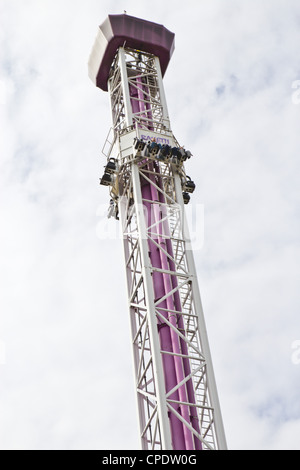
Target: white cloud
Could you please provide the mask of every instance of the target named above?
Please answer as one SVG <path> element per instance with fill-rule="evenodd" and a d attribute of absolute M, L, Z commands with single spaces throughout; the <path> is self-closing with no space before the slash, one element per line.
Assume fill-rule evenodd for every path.
<path fill-rule="evenodd" d="M 299 15 L 296 1 L 222 1 L 158 2 L 147 2 L 75 1 L 1 0 L 2 19 L 0 77 L 1 133 L 0 187 L 1 225 L 1 287 L 0 344 L 5 344 L 5 364 L 1 364 L 0 439 L 2 448 L 138 448 L 138 439 L 122 249 L 120 240 L 103 241 L 97 238 L 98 206 L 109 201 L 105 189 L 99 189 L 98 180 L 104 164 L 100 154 L 110 125 L 108 96 L 94 87 L 87 77 L 87 63 L 98 25 L 111 13 L 127 12 L 162 24 L 176 33 L 176 48 L 165 77 L 165 88 L 174 134 L 195 154 L 186 167 L 198 186 L 193 200 L 205 206 L 205 240 L 203 250 L 195 253 L 228 443 L 230 448 L 299 448 L 300 413 L 297 394 L 299 367 L 291 361 L 293 341 L 300 339 L 299 314 L 299 130 L 300 106 L 292 100 L 293 83 L 300 78 L 298 61 Z M 114 348 L 109 339 L 113 332 Z"/>

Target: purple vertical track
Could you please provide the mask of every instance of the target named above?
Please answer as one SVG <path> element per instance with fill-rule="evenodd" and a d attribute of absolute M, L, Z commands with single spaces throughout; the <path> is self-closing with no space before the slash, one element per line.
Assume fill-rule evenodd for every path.
<path fill-rule="evenodd" d="M 170 354 L 163 354 L 162 358 L 165 381 L 165 387 L 167 392 L 173 389 L 177 384 L 176 373 L 174 361 L 174 356 Z M 173 413 L 169 413 L 170 425 L 171 425 L 172 443 L 174 449 L 181 450 L 185 450 L 185 441 L 182 423 Z M 172 338 L 171 339 L 170 328 L 162 321 L 158 321 L 158 330 L 161 348 L 164 351 L 172 353 L 173 351 Z M 153 282 L 155 301 L 156 301 L 165 296 L 165 291 L 163 279 L 163 275 L 161 272 L 153 271 Z M 154 268 L 162 268 L 160 255 L 159 252 L 160 250 L 150 239 L 148 243 L 149 249 L 149 255 L 151 263 Z M 153 224 L 152 209 L 152 203 L 144 201 L 144 205 L 146 208 L 147 226 Z M 142 195 L 143 199 L 151 200 L 151 189 L 149 183 L 145 183 L 142 187 Z M 170 398 L 177 401 L 179 400 L 178 389 L 171 396 Z M 167 309 L 167 302 L 165 300 L 160 303 L 161 308 Z M 158 239 L 154 235 L 154 239 L 158 244 Z M 167 312 L 164 312 L 163 316 L 167 317 Z"/>
<path fill-rule="evenodd" d="M 156 201 L 152 206 L 152 210 L 154 213 L 153 222 L 157 225 L 151 231 L 157 230 L 158 234 L 158 244 L 162 249 L 158 248 L 161 261 L 161 266 L 163 270 L 170 270 L 169 262 L 169 258 L 163 250 L 167 251 L 166 239 L 163 228 L 162 213 L 161 215 L 160 193 L 152 183 L 151 185 L 152 201 Z M 182 363 L 182 359 L 179 355 L 181 354 L 181 349 L 178 334 L 170 327 L 168 327 L 170 333 L 174 358 L 176 381 L 177 384 L 181 382 L 185 377 Z M 175 306 L 172 294 L 166 298 L 166 302 L 168 311 L 166 317 L 171 324 L 177 329 L 177 320 L 175 312 L 174 314 Z M 183 429 L 185 438 L 185 445 L 187 450 L 193 450 L 193 441 L 191 432 L 187 427 L 183 425 Z M 166 273 L 162 273 L 165 294 L 170 293 L 173 289 L 170 275 Z M 189 411 L 189 407 L 186 405 L 177 406 L 177 410 L 188 423 L 190 422 Z M 187 397 L 185 384 L 178 388 L 179 401 L 186 403 L 188 401 Z M 150 178 L 154 184 L 158 182 L 153 173 Z M 149 169 L 153 171 L 154 167 L 152 161 L 149 165 Z M 160 303 L 159 303 L 156 308 L 162 307 Z M 155 167 L 158 171 L 158 166 Z"/>
<path fill-rule="evenodd" d="M 164 231 L 166 238 L 167 251 L 170 256 L 169 260 L 169 270 L 175 272 L 176 272 L 176 267 L 174 261 L 172 242 L 171 243 L 169 225 L 168 220 L 164 220 L 166 216 L 166 209 L 164 205 L 166 202 L 163 194 L 160 191 L 159 196 L 161 204 L 161 217 L 164 221 Z M 192 427 L 200 434 L 200 430 L 196 407 L 191 407 L 190 412 L 190 419 Z M 189 379 L 186 383 L 188 398 L 189 403 L 196 404 L 194 389 L 192 379 Z M 173 293 L 175 309 L 178 313 L 182 311 L 180 296 L 178 289 Z M 183 357 L 184 374 L 186 378 L 191 372 L 190 363 L 188 357 Z M 185 330 L 183 319 L 181 314 L 177 314 L 177 321 L 178 327 L 183 335 Z M 188 356 L 188 350 L 187 345 L 183 338 L 180 338 L 180 343 L 182 354 Z M 198 438 L 194 437 L 194 445 L 196 450 L 202 450 L 202 445 Z M 171 276 L 172 290 L 178 287 L 177 276 Z M 158 177 L 158 185 L 162 190 L 162 182 L 161 177 Z"/>
<path fill-rule="evenodd" d="M 168 237 L 169 233 L 168 221 L 163 221 L 165 212 L 161 208 L 161 203 L 165 203 L 163 194 L 152 184 L 142 178 L 141 187 L 143 202 L 146 209 L 147 227 L 154 225 L 151 229 L 151 236 L 158 246 L 152 241 L 148 239 L 149 255 L 152 266 L 159 269 L 175 271 L 175 265 L 168 255 L 173 256 L 173 251 L 171 241 Z M 188 358 L 181 358 L 181 354 L 188 355 L 186 343 L 178 337 L 177 333 L 162 320 L 158 320 L 158 327 L 161 349 L 172 354 L 162 354 L 166 393 L 178 385 L 190 372 L 190 366 Z M 201 445 L 191 432 L 174 413 L 169 413 L 173 450 L 186 450 L 201 449 Z M 177 290 L 173 295 L 168 295 L 165 300 L 158 303 L 157 308 L 161 313 L 175 328 L 179 327 L 184 332 L 184 327 L 182 315 L 174 313 L 174 311 L 181 312 L 181 303 L 179 293 Z M 144 102 L 144 92 L 148 91 L 141 78 L 136 76 L 136 86 L 129 85 L 133 113 L 139 113 L 140 120 L 144 115 L 148 120 L 152 117 L 149 104 Z M 172 291 L 177 285 L 176 276 L 154 271 L 152 275 L 155 301 L 158 301 Z M 169 398 L 176 401 L 195 403 L 195 399 L 193 385 L 191 380 L 179 387 Z M 198 417 L 193 417 L 193 412 L 188 405 L 181 405 L 173 403 L 172 407 L 199 433 Z M 161 179 L 159 175 L 159 166 L 149 160 L 147 169 L 158 174 L 149 174 L 149 180 L 161 188 Z M 144 121 L 148 128 L 152 130 L 149 121 Z"/>

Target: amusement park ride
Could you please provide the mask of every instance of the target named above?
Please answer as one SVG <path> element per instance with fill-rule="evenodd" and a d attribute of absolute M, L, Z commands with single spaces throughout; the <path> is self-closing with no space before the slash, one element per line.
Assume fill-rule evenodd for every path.
<path fill-rule="evenodd" d="M 99 183 L 108 187 L 110 198 L 109 217 L 114 216 L 121 223 L 124 252 L 135 376 L 135 382 L 142 449 L 185 450 L 226 449 L 226 442 L 194 261 L 185 216 L 185 205 L 189 202 L 196 185 L 186 174 L 184 164 L 192 155 L 180 145 L 172 133 L 162 79 L 174 50 L 174 34 L 161 25 L 123 14 L 109 16 L 99 28 L 89 61 L 89 75 L 95 85 L 109 94 L 112 118 L 112 131 L 106 142 L 107 146 L 105 169 Z"/>

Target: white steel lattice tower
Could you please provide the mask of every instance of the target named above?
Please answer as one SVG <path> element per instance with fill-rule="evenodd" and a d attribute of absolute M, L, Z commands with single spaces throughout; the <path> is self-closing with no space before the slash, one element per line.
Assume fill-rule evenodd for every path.
<path fill-rule="evenodd" d="M 162 79 L 174 48 L 174 34 L 162 26 L 125 15 L 110 15 L 100 27 L 89 61 L 89 75 L 96 85 L 109 93 L 112 113 L 112 132 L 106 143 L 108 147 L 106 167 L 100 183 L 108 187 L 110 195 L 110 214 L 119 219 L 122 228 L 134 364 L 141 444 L 142 449 L 185 450 L 226 449 L 226 442 L 206 330 L 193 255 L 184 214 L 184 204 L 188 203 L 196 184 L 185 174 L 184 162 L 192 155 L 179 145 L 171 130 Z"/>

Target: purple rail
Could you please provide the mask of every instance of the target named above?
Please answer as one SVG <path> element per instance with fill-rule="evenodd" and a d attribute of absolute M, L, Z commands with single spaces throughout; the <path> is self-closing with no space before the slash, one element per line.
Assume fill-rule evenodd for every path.
<path fill-rule="evenodd" d="M 179 383 L 190 374 L 190 363 L 187 357 L 188 353 L 186 342 L 163 320 L 158 319 L 158 331 L 162 353 L 165 387 L 167 393 L 176 388 L 169 398 L 175 402 L 172 407 L 199 433 L 199 425 L 196 410 L 192 411 L 187 403 L 195 404 L 195 399 L 192 378 L 178 388 Z M 146 212 L 147 226 L 151 227 L 151 238 L 148 242 L 150 260 L 153 267 L 166 271 L 175 271 L 175 265 L 173 259 L 173 250 L 171 241 L 169 237 L 170 233 L 168 221 L 165 217 L 166 213 L 164 196 L 155 186 L 162 188 L 162 181 L 159 169 L 159 165 L 149 160 L 147 166 L 150 182 L 141 177 L 141 189 L 143 201 Z M 157 309 L 166 320 L 177 329 L 179 327 L 184 333 L 184 325 L 182 315 L 178 313 L 182 311 L 180 296 L 178 290 L 170 294 L 173 289 L 177 287 L 177 277 L 168 273 L 154 271 L 152 279 Z M 173 450 L 188 450 L 201 449 L 201 443 L 174 413 L 170 411 L 169 416 Z M 139 117 L 149 129 L 152 130 L 150 123 L 152 115 L 151 110 L 144 93 L 148 91 L 141 77 L 137 76 L 134 85 L 130 85 L 131 104 L 133 113 L 138 113 Z"/>
<path fill-rule="evenodd" d="M 164 229 L 166 237 L 166 243 L 167 251 L 170 256 L 168 260 L 169 264 L 169 270 L 175 272 L 176 272 L 176 267 L 174 261 L 172 242 L 171 243 L 169 224 L 166 218 L 165 196 L 160 192 L 159 196 L 161 204 L 161 218 L 164 224 Z M 190 413 L 191 426 L 200 434 L 200 428 L 197 413 L 195 408 L 191 406 Z M 189 379 L 186 383 L 188 398 L 189 403 L 196 404 L 194 389 L 192 379 Z M 182 312 L 182 309 L 179 291 L 176 289 L 173 295 L 175 308 L 176 312 Z M 183 357 L 182 359 L 185 377 L 189 376 L 191 372 L 189 357 Z M 184 336 L 185 329 L 182 314 L 177 314 L 176 317 L 178 327 Z M 186 342 L 183 338 L 179 338 L 182 355 L 188 356 L 188 350 Z M 175 289 L 178 287 L 177 276 L 171 276 L 171 289 Z M 202 445 L 198 438 L 194 437 L 195 450 L 202 450 Z M 158 178 L 158 186 L 162 189 L 163 187 L 160 175 Z"/>

